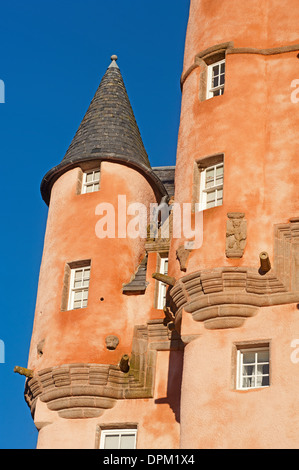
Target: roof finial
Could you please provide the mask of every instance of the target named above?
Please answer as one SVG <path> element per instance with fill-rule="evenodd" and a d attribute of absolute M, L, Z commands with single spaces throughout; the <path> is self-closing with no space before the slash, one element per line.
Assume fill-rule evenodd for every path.
<path fill-rule="evenodd" d="M 112 61 L 109 67 L 110 69 L 110 67 L 114 67 L 118 68 L 118 64 L 117 66 L 116 62 L 118 58 L 117 55 L 115 55 L 115 54 L 111 56 L 111 61 Z"/>

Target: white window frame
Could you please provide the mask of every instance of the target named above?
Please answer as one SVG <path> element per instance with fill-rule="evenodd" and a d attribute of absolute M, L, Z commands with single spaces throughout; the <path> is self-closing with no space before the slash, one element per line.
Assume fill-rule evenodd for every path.
<path fill-rule="evenodd" d="M 121 443 L 121 436 L 128 435 L 134 435 L 134 447 L 131 449 L 136 449 L 137 435 L 137 429 L 135 428 L 127 429 L 129 428 L 123 429 L 116 428 L 114 429 L 110 429 L 102 430 L 101 432 L 99 449 L 105 449 L 105 440 L 107 435 L 118 435 L 119 440 L 118 441 L 118 445 L 117 449 L 121 449 L 120 445 Z"/>
<path fill-rule="evenodd" d="M 166 284 L 159 281 L 157 281 L 158 283 L 157 307 L 157 309 L 163 309 L 166 304 L 166 296 L 167 286 Z M 159 272 L 166 275 L 168 274 L 168 257 L 160 257 L 160 261 Z"/>
<path fill-rule="evenodd" d="M 270 386 L 270 347 L 261 347 L 259 348 L 242 348 L 238 349 L 237 354 L 237 373 L 236 388 L 239 390 L 248 390 L 260 388 L 265 388 Z M 250 363 L 246 363 L 246 366 L 254 366 L 254 371 L 252 375 L 247 375 L 243 374 L 243 358 L 245 353 L 254 353 L 255 357 L 254 362 Z M 257 356 L 259 352 L 263 352 L 267 351 L 269 356 L 268 361 L 258 362 Z M 268 374 L 257 374 L 257 365 L 268 365 L 269 369 Z M 254 380 L 254 384 L 251 386 L 246 386 L 248 387 L 243 386 L 243 378 L 250 378 L 251 376 Z M 268 384 L 264 385 L 260 384 L 257 384 L 257 377 L 268 377 Z"/>
<path fill-rule="evenodd" d="M 90 278 L 90 272 L 91 268 L 90 264 L 81 267 L 73 268 L 71 269 L 70 280 L 69 291 L 68 310 L 76 310 L 82 308 L 86 308 L 87 306 L 89 290 Z M 84 273 L 85 271 L 89 271 L 88 285 L 86 286 L 75 287 L 75 277 L 77 272 L 80 272 L 78 271 L 83 271 L 83 276 L 82 280 L 84 277 Z M 86 305 L 83 305 L 83 296 L 81 300 L 81 305 L 80 307 L 76 307 L 74 306 L 75 300 L 75 293 L 79 293 L 77 292 L 87 292 L 87 298 Z"/>
<path fill-rule="evenodd" d="M 213 78 L 213 68 L 219 65 L 221 69 L 221 65 L 226 63 L 225 59 L 221 60 L 213 63 L 208 66 L 207 77 L 207 99 L 211 98 L 215 96 L 223 95 L 224 91 L 225 83 L 225 75 L 226 71 L 224 69 L 224 73 L 220 73 L 219 76 L 224 75 L 224 83 L 215 87 L 214 87 L 212 82 Z M 219 90 L 219 94 L 215 95 L 215 92 L 218 92 Z"/>
<path fill-rule="evenodd" d="M 207 197 L 208 193 L 215 191 L 215 205 L 208 208 L 220 206 L 223 204 L 223 197 L 224 175 L 224 163 L 225 162 L 221 161 L 213 165 L 207 167 L 201 171 L 200 190 L 200 199 L 199 203 L 200 205 L 200 209 L 203 210 L 208 209 L 207 204 Z M 206 187 L 206 175 L 207 171 L 213 169 L 214 169 L 214 183 L 212 186 Z M 221 167 L 223 168 L 222 180 L 222 184 L 216 184 L 216 169 Z M 219 203 L 218 198 L 218 192 L 222 189 L 222 195 L 221 204 Z"/>
<path fill-rule="evenodd" d="M 100 168 L 95 168 L 97 169 L 89 170 L 83 173 L 82 189 L 80 193 L 85 194 L 98 191 L 100 186 Z M 92 177 L 91 181 L 87 181 L 88 175 L 92 175 Z M 92 190 L 88 192 L 88 188 L 92 188 Z M 98 175 L 95 174 L 98 173 Z"/>

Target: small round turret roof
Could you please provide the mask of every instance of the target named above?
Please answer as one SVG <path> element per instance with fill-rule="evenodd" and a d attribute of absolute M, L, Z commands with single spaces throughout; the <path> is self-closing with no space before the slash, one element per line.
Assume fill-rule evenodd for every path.
<path fill-rule="evenodd" d="M 159 198 L 167 195 L 167 191 L 156 173 L 152 170 L 127 93 L 120 70 L 116 62 L 117 56 L 112 54 L 111 58 L 112 62 L 105 73 L 84 117 L 65 155 L 60 164 L 50 170 L 44 177 L 41 184 L 41 193 L 45 202 L 49 204 L 52 185 L 65 172 L 81 163 L 93 160 L 102 161 L 112 161 L 130 166 L 141 172 L 151 184 Z"/>

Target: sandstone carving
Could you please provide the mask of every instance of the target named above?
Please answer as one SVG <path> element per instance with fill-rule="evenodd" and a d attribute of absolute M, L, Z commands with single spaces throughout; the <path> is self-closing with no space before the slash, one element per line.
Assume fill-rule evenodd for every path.
<path fill-rule="evenodd" d="M 108 335 L 105 339 L 106 346 L 108 350 L 115 350 L 117 347 L 119 343 L 119 340 L 117 336 L 113 335 Z"/>
<path fill-rule="evenodd" d="M 227 214 L 228 218 L 227 222 L 226 241 L 226 256 L 229 258 L 241 258 L 243 255 L 246 243 L 247 233 L 247 223 L 245 219 L 245 214 L 238 212 L 232 212 Z"/>
<path fill-rule="evenodd" d="M 180 270 L 185 272 L 186 270 L 186 265 L 188 260 L 189 254 L 190 256 L 191 249 L 186 249 L 183 244 L 176 250 L 176 257 L 180 264 Z"/>

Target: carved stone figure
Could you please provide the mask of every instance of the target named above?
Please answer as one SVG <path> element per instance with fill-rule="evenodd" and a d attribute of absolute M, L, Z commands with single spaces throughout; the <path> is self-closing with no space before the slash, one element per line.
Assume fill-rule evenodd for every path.
<path fill-rule="evenodd" d="M 241 258 L 243 255 L 246 243 L 247 233 L 247 223 L 245 219 L 244 220 L 245 214 L 243 213 L 236 212 L 232 212 L 227 214 L 228 218 L 227 222 L 226 241 L 226 256 L 229 258 Z"/>

